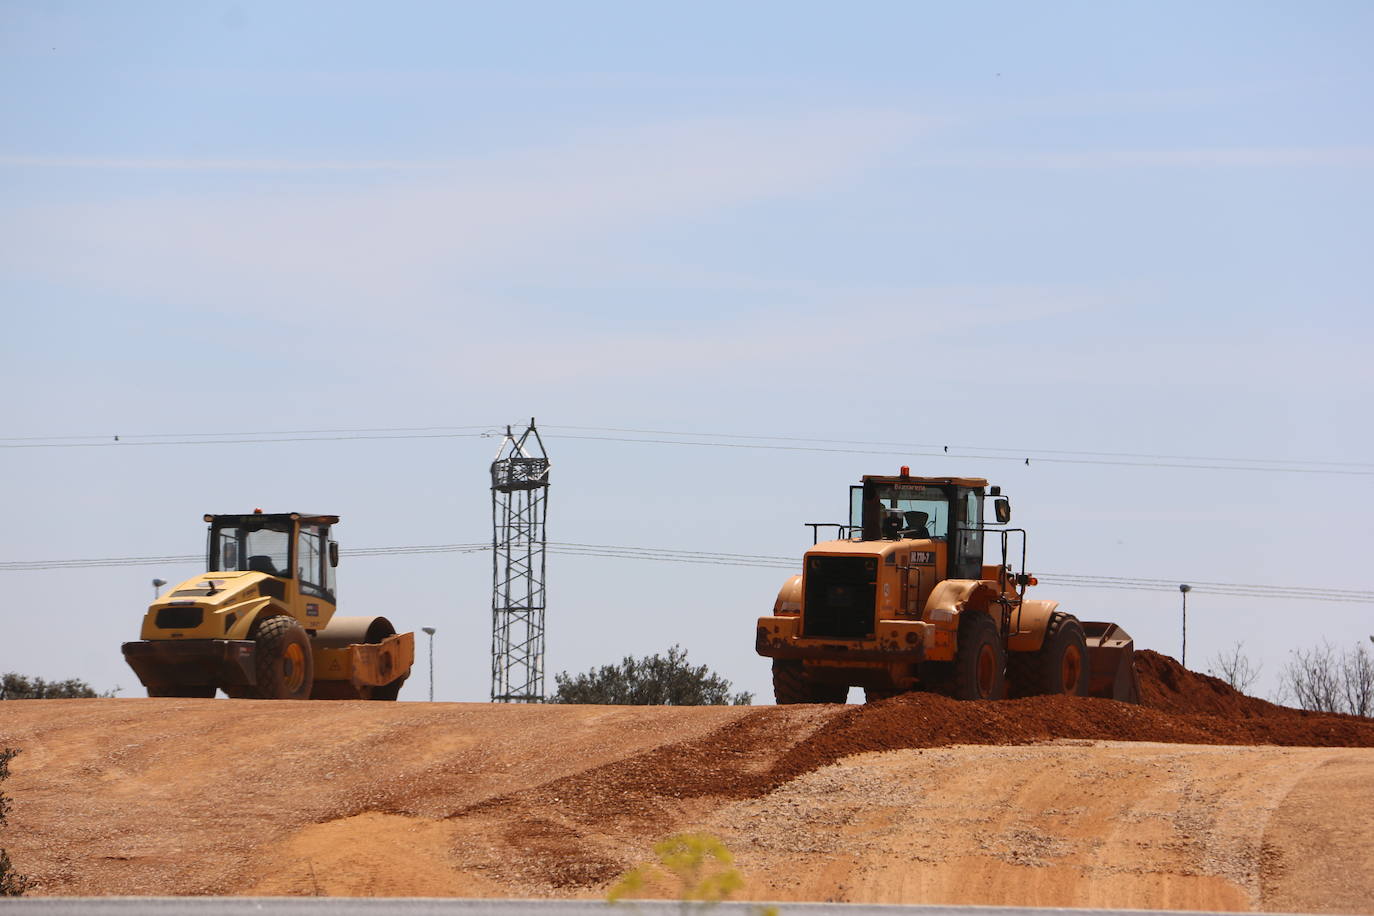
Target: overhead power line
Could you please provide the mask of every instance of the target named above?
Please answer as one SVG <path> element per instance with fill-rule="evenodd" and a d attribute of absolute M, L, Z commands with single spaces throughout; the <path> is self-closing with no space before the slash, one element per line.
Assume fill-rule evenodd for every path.
<path fill-rule="evenodd" d="M 197 554 L 108 558 L 24 561 L 0 561 L 0 571 L 11 571 L 132 566 L 200 564 L 205 562 L 205 554 Z M 424 545 L 366 548 L 345 548 L 340 551 L 343 556 L 362 557 L 443 553 L 468 553 L 489 550 L 491 545 L 485 541 L 465 544 Z"/>
<path fill-rule="evenodd" d="M 1318 601 L 1344 603 L 1374 604 L 1374 593 L 1354 590 L 1310 589 L 1297 587 L 1266 586 L 1216 583 L 1208 585 L 1195 584 L 1191 579 L 1188 583 L 1192 592 L 1249 598 Z M 1125 580 L 1111 577 L 1072 576 L 1036 573 L 1036 579 L 1043 584 L 1064 587 L 1133 590 L 1175 593 L 1179 591 L 1179 582 L 1170 580 Z"/>
<path fill-rule="evenodd" d="M 907 459 L 919 457 L 1031 463 L 1030 453 L 1017 453 L 1009 455 L 978 454 L 970 452 L 934 451 L 925 452 L 912 450 L 931 446 L 914 446 L 904 451 L 881 450 L 877 447 L 857 448 L 756 443 L 676 440 L 634 437 L 552 434 L 560 438 L 625 443 L 823 453 L 878 455 Z M 1217 459 L 1217 463 L 1154 460 L 1150 461 L 1036 456 L 1035 462 L 1062 464 L 1182 469 L 1354 476 L 1374 476 L 1374 467 L 1367 469 L 1324 467 L 1287 465 L 1274 464 L 1262 466 L 1238 463 L 1219 463 L 1231 459 Z"/>
<path fill-rule="evenodd" d="M 973 451 L 1002 453 L 1012 458 L 1061 455 L 1068 456 L 1147 459 L 1184 461 L 1274 464 L 1294 461 L 1296 459 L 1269 459 L 1139 453 L 992 447 L 945 443 L 918 443 L 891 441 L 879 441 L 720 433 L 708 433 L 616 427 L 556 426 L 546 428 L 582 431 L 608 432 L 720 439 L 773 441 L 847 445 L 882 446 L 919 449 L 942 449 L 955 448 Z M 1343 462 L 1308 460 L 1298 460 L 1305 464 L 1374 468 L 1374 462 Z"/>
<path fill-rule="evenodd" d="M 611 559 L 626 559 L 703 565 L 798 570 L 802 561 L 797 557 L 567 542 L 548 542 L 548 551 L 555 554 Z M 1374 591 L 1306 586 L 1292 587 L 1252 583 L 1201 582 L 1189 580 L 1193 593 L 1245 598 L 1367 604 L 1374 604 Z M 200 564 L 204 562 L 204 554 L 0 562 L 0 572 L 64 569 Z M 1167 592 L 1177 592 L 1180 580 L 1046 573 L 1035 573 L 1040 584 L 1066 587 Z M 351 557 L 371 557 L 476 553 L 490 551 L 490 542 L 469 542 L 450 544 L 394 546 L 344 549 L 341 554 Z"/>
<path fill-rule="evenodd" d="M 1374 476 L 1374 462 L 1336 461 L 1327 459 L 1226 457 L 1134 452 L 1095 451 L 805 437 L 716 433 L 630 428 L 563 425 L 545 428 L 562 439 L 654 445 L 872 455 L 900 458 L 946 458 L 966 460 L 1156 468 L 1363 476 Z M 106 448 L 125 446 L 245 445 L 290 442 L 365 440 L 402 440 L 500 437 L 500 423 L 459 426 L 382 427 L 202 433 L 119 434 L 36 437 L 0 437 L 0 449 Z M 586 433 L 605 433 L 625 435 L 590 435 Z"/>
<path fill-rule="evenodd" d="M 179 432 L 172 433 L 117 434 L 11 437 L 0 437 L 0 442 L 45 442 L 59 444 L 70 441 L 95 441 L 99 442 L 156 439 L 198 439 L 222 437 L 260 437 L 365 433 L 396 433 L 451 432 L 469 430 L 498 431 L 501 424 L 481 424 L 465 426 L 386 427 L 360 427 L 329 429 L 234 431 L 223 431 L 200 433 Z"/>
<path fill-rule="evenodd" d="M 0 444 L 0 448 L 16 449 L 67 448 L 95 448 L 226 445 L 295 442 L 331 442 L 355 440 L 432 439 L 474 438 L 485 437 L 486 433 L 454 433 L 368 434 L 284 436 L 245 438 L 165 439 L 143 439 L 133 440 L 117 436 L 107 441 L 51 443 L 14 443 Z"/>

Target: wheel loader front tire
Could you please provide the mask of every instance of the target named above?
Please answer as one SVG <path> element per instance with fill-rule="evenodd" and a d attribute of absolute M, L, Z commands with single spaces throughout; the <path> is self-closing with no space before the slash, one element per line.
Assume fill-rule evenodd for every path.
<path fill-rule="evenodd" d="M 772 672 L 775 701 L 778 705 L 803 703 L 810 702 L 809 694 L 806 688 L 803 666 L 800 661 L 787 659 L 774 659 L 772 663 Z"/>
<path fill-rule="evenodd" d="M 1010 665 L 1013 695 L 1019 697 L 1039 695 L 1060 695 L 1087 696 L 1090 682 L 1090 665 L 1085 633 L 1081 624 L 1074 616 L 1056 611 L 1049 618 L 1041 649 L 1034 652 L 1014 653 Z"/>
<path fill-rule="evenodd" d="M 1090 678 L 1089 661 L 1085 634 L 1081 623 L 1073 616 L 1056 612 L 1051 617 L 1043 646 L 1039 654 L 1039 683 L 1041 694 L 1087 696 Z"/>
<path fill-rule="evenodd" d="M 795 659 L 774 659 L 772 665 L 775 700 L 778 705 L 808 703 L 843 703 L 847 701 L 848 687 L 813 683 L 807 678 L 803 663 Z"/>
<path fill-rule="evenodd" d="M 255 658 L 257 682 L 251 695 L 264 699 L 308 699 L 313 681 L 313 659 L 309 637 L 297 621 L 289 617 L 279 616 L 267 619 L 259 625 L 255 637 Z"/>
<path fill-rule="evenodd" d="M 990 700 L 1003 698 L 1005 691 L 1005 678 L 1006 658 L 1000 635 L 995 624 L 985 613 L 967 612 L 960 622 L 954 674 L 954 697 L 961 700 Z"/>

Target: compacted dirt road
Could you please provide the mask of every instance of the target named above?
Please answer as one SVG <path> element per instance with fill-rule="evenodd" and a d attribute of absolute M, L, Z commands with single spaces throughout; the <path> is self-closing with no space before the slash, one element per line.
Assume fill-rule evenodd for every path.
<path fill-rule="evenodd" d="M 746 878 L 745 899 L 1368 913 L 1374 905 L 1374 720 L 1302 714 L 1237 694 L 1154 653 L 1140 654 L 1144 707 L 1091 699 L 1039 698 L 998 703 L 961 703 L 919 693 L 868 706 L 716 707 L 695 708 L 115 699 L 0 703 L 0 745 L 22 749 L 3 788 L 14 801 L 1 842 L 41 895 L 204 894 L 597 897 L 625 870 L 649 859 L 652 842 L 678 830 L 708 831 L 726 841 Z"/>

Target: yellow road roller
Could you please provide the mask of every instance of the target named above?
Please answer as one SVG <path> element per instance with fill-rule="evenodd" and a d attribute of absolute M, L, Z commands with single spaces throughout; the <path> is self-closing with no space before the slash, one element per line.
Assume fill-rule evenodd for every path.
<path fill-rule="evenodd" d="M 180 583 L 152 603 L 145 614 L 139 641 L 123 643 L 123 654 L 151 697 L 213 697 L 218 689 L 234 698 L 395 700 L 414 663 L 414 633 L 398 633 L 387 617 L 336 617 L 335 576 L 339 553 L 330 531 L 338 516 L 261 512 L 242 515 L 205 515 L 209 526 L 207 572 Z"/>

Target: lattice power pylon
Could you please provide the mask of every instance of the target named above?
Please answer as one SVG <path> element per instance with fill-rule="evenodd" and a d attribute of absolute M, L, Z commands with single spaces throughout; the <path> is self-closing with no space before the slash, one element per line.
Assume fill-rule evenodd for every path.
<path fill-rule="evenodd" d="M 544 646 L 546 523 L 550 464 L 533 418 L 528 428 L 517 437 L 509 426 L 492 466 L 493 548 L 493 623 L 491 700 L 495 702 L 543 702 L 544 681 L 543 664 Z"/>

